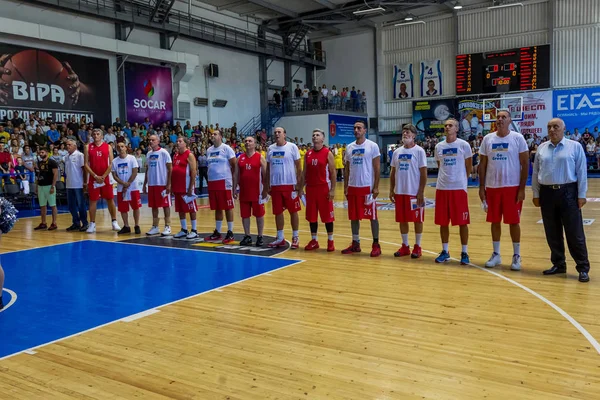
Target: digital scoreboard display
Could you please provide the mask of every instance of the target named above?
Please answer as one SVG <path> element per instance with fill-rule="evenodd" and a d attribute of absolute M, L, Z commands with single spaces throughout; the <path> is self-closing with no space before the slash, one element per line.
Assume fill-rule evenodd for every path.
<path fill-rule="evenodd" d="M 550 45 L 541 45 L 488 53 L 480 53 L 460 55 L 456 56 L 456 94 L 460 95 L 534 90 L 539 89 L 545 89 L 550 87 Z"/>

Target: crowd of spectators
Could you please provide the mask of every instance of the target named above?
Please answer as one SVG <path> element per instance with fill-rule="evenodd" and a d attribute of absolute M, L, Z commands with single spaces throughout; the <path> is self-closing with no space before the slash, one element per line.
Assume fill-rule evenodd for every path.
<path fill-rule="evenodd" d="M 325 83 L 321 87 L 313 86 L 312 91 L 306 84 L 302 89 L 298 83 L 292 94 L 286 87 L 282 87 L 281 91 L 276 90 L 273 96 L 273 104 L 284 112 L 289 111 L 337 110 L 360 112 L 366 112 L 367 104 L 367 97 L 366 92 L 354 87 L 344 87 L 340 90 L 334 85 L 329 89 Z"/>

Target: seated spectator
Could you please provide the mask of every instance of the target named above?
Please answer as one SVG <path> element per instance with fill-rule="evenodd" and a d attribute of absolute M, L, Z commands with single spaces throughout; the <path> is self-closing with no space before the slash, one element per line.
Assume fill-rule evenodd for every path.
<path fill-rule="evenodd" d="M 109 143 L 115 143 L 116 141 L 116 136 L 114 135 L 112 127 L 109 127 L 107 130 L 105 135 L 104 136 L 104 142 Z"/>
<path fill-rule="evenodd" d="M 47 132 L 47 140 L 48 144 L 57 142 L 60 138 L 60 134 L 56 128 L 56 124 L 51 124 L 50 128 Z"/>
<path fill-rule="evenodd" d="M 0 173 L 3 173 L 2 180 L 6 183 L 10 183 L 10 172 L 13 167 L 12 164 L 11 154 L 5 148 L 4 142 L 0 141 Z"/>
<path fill-rule="evenodd" d="M 23 194 L 29 194 L 29 184 L 28 171 L 24 164 L 23 160 L 20 156 L 17 160 L 18 164 L 15 168 L 15 180 L 20 189 Z"/>

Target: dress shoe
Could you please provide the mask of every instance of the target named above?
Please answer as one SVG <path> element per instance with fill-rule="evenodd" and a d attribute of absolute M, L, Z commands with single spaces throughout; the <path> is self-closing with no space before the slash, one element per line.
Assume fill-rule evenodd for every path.
<path fill-rule="evenodd" d="M 547 275 L 562 274 L 566 273 L 566 266 L 553 266 L 552 268 L 543 271 L 543 275 Z"/>
<path fill-rule="evenodd" d="M 577 279 L 581 282 L 589 282 L 590 279 L 588 273 L 586 272 L 579 272 L 579 279 Z"/>

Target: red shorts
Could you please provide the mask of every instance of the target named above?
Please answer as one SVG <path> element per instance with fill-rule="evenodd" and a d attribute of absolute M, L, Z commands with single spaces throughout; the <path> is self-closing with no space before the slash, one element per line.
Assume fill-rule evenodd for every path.
<path fill-rule="evenodd" d="M 306 221 L 313 223 L 318 222 L 318 218 L 320 214 L 322 224 L 323 223 L 327 223 L 334 222 L 334 208 L 333 201 L 328 199 L 328 195 L 330 190 L 328 185 L 324 184 L 323 185 L 313 186 L 306 186 Z"/>
<path fill-rule="evenodd" d="M 139 189 L 131 192 L 131 201 L 124 201 L 122 192 L 117 192 L 118 211 L 122 213 L 127 213 L 130 209 L 135 210 L 140 209 L 142 205 L 141 200 Z"/>
<path fill-rule="evenodd" d="M 208 182 L 208 190 L 210 209 L 213 210 L 230 210 L 234 208 L 234 202 L 232 193 L 232 189 L 227 189 L 225 184 L 225 180 L 221 180 L 217 181 L 212 181 Z"/>
<path fill-rule="evenodd" d="M 240 206 L 240 210 L 241 218 L 249 218 L 253 216 L 257 218 L 263 217 L 265 214 L 265 209 L 264 204 L 261 204 L 257 201 L 244 201 L 240 200 L 239 202 Z"/>
<path fill-rule="evenodd" d="M 187 204 L 183 198 L 188 193 L 174 193 L 175 203 L 175 212 L 182 213 L 194 213 L 198 211 L 197 205 L 195 200 Z"/>
<path fill-rule="evenodd" d="M 523 203 L 516 200 L 517 198 L 519 187 L 492 188 L 486 188 L 486 199 L 488 206 L 486 221 L 493 223 L 500 223 L 503 219 L 505 224 L 516 224 L 520 223 L 520 216 Z"/>
<path fill-rule="evenodd" d="M 165 208 L 171 206 L 171 196 L 169 195 L 163 197 L 162 193 L 166 190 L 166 186 L 148 186 L 148 206 L 151 208 Z"/>
<path fill-rule="evenodd" d="M 348 214 L 349 220 L 353 221 L 365 219 L 370 220 L 377 220 L 377 208 L 376 201 L 369 205 L 365 205 L 366 196 L 372 193 L 370 187 L 348 187 L 347 204 L 348 202 Z"/>
<path fill-rule="evenodd" d="M 98 188 L 94 188 L 93 183 L 95 180 L 88 182 L 88 192 L 90 201 L 97 201 L 101 198 L 108 200 L 114 198 L 114 194 L 113 187 L 110 183 L 108 178 L 106 178 L 104 186 Z"/>
<path fill-rule="evenodd" d="M 451 220 L 453 226 L 459 225 L 467 225 L 470 223 L 470 219 L 468 201 L 468 196 L 466 190 L 436 190 L 435 219 L 435 225 L 445 226 L 449 225 Z"/>
<path fill-rule="evenodd" d="M 301 201 L 299 197 L 295 191 L 293 185 L 281 185 L 277 186 L 272 186 L 271 189 L 272 204 L 273 214 L 276 215 L 282 214 L 286 209 L 290 214 L 295 213 L 301 210 Z"/>
<path fill-rule="evenodd" d="M 400 195 L 396 194 L 394 197 L 395 201 L 395 212 L 396 222 L 401 223 L 415 222 L 422 223 L 424 220 L 424 207 L 417 207 L 415 202 L 411 203 L 412 198 L 416 200 L 416 196 L 406 195 Z M 413 209 L 413 203 L 415 206 Z"/>

